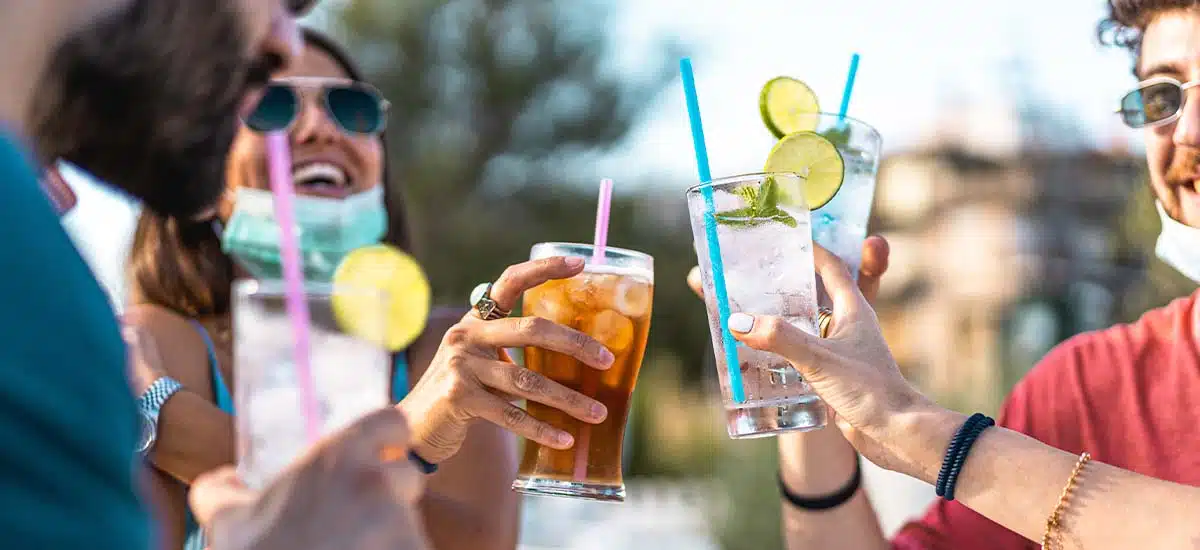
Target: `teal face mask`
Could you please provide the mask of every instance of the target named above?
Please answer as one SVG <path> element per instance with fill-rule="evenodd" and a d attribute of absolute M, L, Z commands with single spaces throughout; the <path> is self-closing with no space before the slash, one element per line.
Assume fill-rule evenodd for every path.
<path fill-rule="evenodd" d="M 306 279 L 315 282 L 329 282 L 340 261 L 352 250 L 380 242 L 386 232 L 387 220 L 382 184 L 363 192 L 340 199 L 296 195 L 294 202 L 297 237 Z M 280 230 L 275 217 L 272 193 L 267 190 L 239 188 L 230 219 L 221 231 L 222 249 L 255 278 L 278 279 L 282 274 L 280 251 Z"/>

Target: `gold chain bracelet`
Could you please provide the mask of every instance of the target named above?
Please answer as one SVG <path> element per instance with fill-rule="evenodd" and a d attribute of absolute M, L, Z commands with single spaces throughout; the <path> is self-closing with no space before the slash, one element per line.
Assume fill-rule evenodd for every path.
<path fill-rule="evenodd" d="M 1090 461 L 1091 457 L 1090 453 L 1084 451 L 1079 457 L 1069 477 L 1056 506 L 1046 523 L 1046 529 L 1042 538 L 1041 547 L 1042 550 L 1052 550 L 1051 545 L 1051 538 L 1055 530 L 1061 526 L 1062 522 L 1062 516 L 1070 500 L 1070 497 L 1077 483 L 1077 480 L 1084 466 Z"/>

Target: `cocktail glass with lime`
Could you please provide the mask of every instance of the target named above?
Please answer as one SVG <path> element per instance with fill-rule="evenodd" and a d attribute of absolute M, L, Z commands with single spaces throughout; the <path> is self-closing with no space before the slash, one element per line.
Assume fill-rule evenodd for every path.
<path fill-rule="evenodd" d="M 366 414 L 387 406 L 392 372 L 391 353 L 406 348 L 422 332 L 427 319 L 431 295 L 428 282 L 414 258 L 386 244 L 358 248 L 343 259 L 335 271 L 332 284 L 306 282 L 302 291 L 309 315 L 309 361 L 317 435 L 329 435 Z M 295 365 L 295 337 L 285 304 L 285 284 L 280 281 L 243 280 L 234 285 L 233 299 L 236 409 L 238 468 L 241 479 L 251 487 L 262 487 L 313 444 L 302 420 L 303 373 Z"/>
<path fill-rule="evenodd" d="M 794 173 L 760 173 L 722 178 L 694 187 L 687 192 L 687 199 L 726 414 L 727 434 L 734 439 L 770 436 L 781 432 L 813 430 L 826 426 L 826 407 L 785 358 L 738 344 L 722 332 L 722 301 L 728 306 L 727 314 L 742 312 L 778 316 L 812 334 L 817 332 L 817 303 L 809 211 L 803 178 Z M 723 281 L 723 297 L 717 280 Z"/>
<path fill-rule="evenodd" d="M 801 81 L 787 77 L 779 77 L 769 81 L 762 90 L 760 97 L 760 111 L 767 129 L 779 140 L 768 156 L 765 172 L 794 172 L 806 178 L 807 193 L 818 201 L 811 203 L 813 240 L 845 261 L 856 276 L 861 265 L 863 243 L 865 239 L 874 195 L 881 152 L 882 140 L 877 130 L 864 122 L 839 114 L 822 112 L 815 93 Z"/>

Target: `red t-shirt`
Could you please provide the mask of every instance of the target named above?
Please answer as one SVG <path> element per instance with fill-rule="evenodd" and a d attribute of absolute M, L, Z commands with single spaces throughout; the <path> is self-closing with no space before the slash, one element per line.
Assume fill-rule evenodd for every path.
<path fill-rule="evenodd" d="M 1164 480 L 1200 486 L 1200 365 L 1197 300 L 1199 292 L 1147 313 L 1134 323 L 1076 336 L 1056 347 L 1016 386 L 1004 404 L 999 424 L 1071 453 L 1090 452 L 1095 460 Z M 922 519 L 904 526 L 892 542 L 894 550 L 934 550 L 968 548 L 980 550 L 1035 550 L 1039 546 L 955 502 L 937 500 Z"/>

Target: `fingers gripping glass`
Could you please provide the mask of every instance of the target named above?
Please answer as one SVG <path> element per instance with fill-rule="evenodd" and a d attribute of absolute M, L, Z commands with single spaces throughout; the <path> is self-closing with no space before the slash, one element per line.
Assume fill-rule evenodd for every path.
<path fill-rule="evenodd" d="M 1169 77 L 1157 77 L 1140 82 L 1137 88 L 1124 96 L 1117 111 L 1125 124 L 1132 128 L 1151 127 L 1171 123 L 1178 119 L 1182 111 L 1187 90 L 1200 84 L 1200 80 L 1184 83 Z"/>
<path fill-rule="evenodd" d="M 389 104 L 374 87 L 361 83 L 323 84 L 318 91 L 321 104 L 327 115 L 345 132 L 352 134 L 375 134 L 385 130 Z M 288 130 L 300 113 L 301 97 L 295 84 L 284 82 L 273 82 L 268 84 L 255 108 L 243 121 L 248 127 L 259 132 L 271 132 Z"/>

